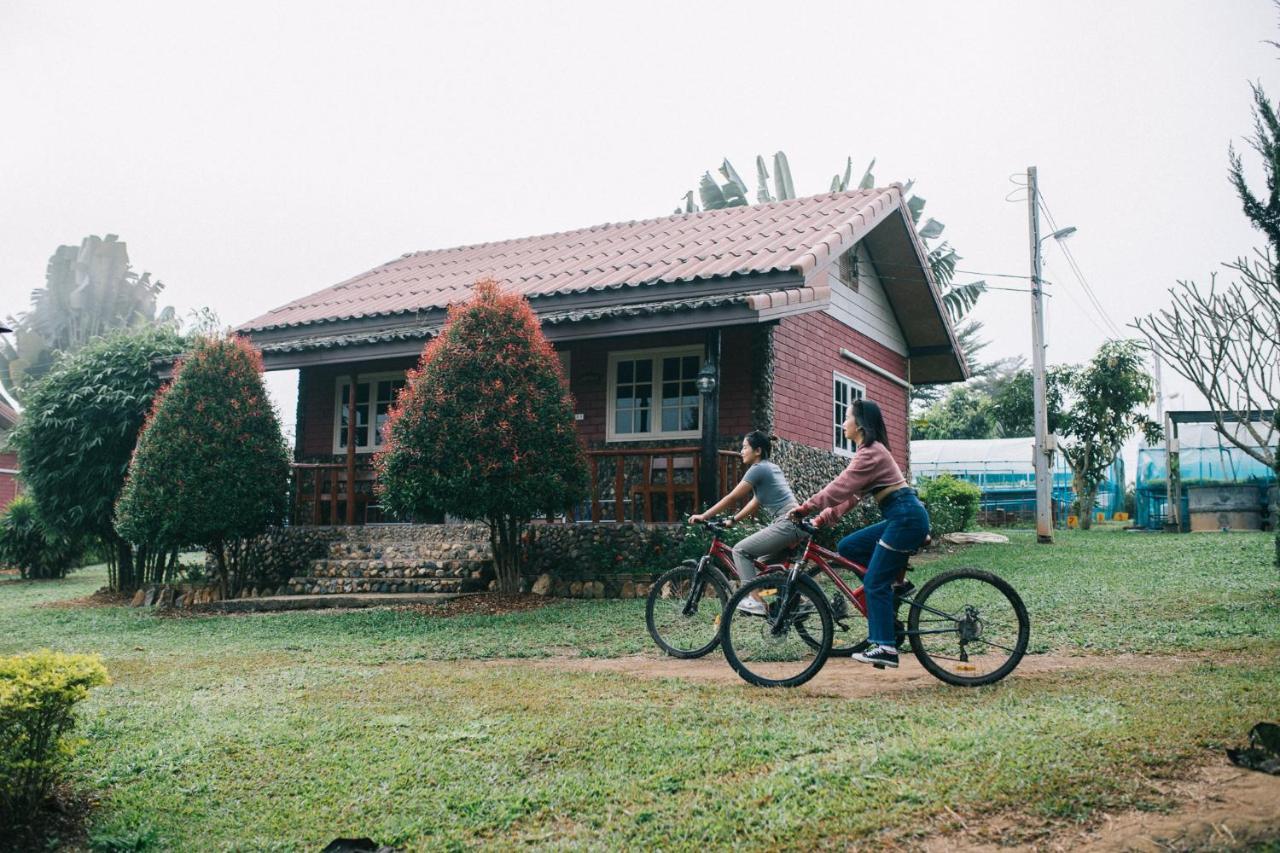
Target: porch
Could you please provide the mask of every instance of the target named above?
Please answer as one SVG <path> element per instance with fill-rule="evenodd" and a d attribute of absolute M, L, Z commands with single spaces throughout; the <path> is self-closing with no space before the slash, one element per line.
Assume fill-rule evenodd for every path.
<path fill-rule="evenodd" d="M 551 523 L 620 523 L 624 522 L 675 523 L 698 509 L 703 453 L 699 446 L 687 446 L 607 448 L 587 451 L 590 493 L 583 501 L 545 519 Z M 346 462 L 302 462 L 292 464 L 290 523 L 296 526 L 405 523 L 411 520 L 396 518 L 379 506 L 374 488 L 375 473 L 369 456 L 362 456 L 351 465 Z M 737 451 L 717 450 L 715 464 L 716 494 L 725 494 L 742 476 L 742 463 Z M 426 521 L 444 521 L 441 514 Z"/>

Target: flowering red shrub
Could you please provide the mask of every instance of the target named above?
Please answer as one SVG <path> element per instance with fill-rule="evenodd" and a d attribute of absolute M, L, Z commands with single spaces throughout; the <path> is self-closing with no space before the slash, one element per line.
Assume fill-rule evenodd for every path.
<path fill-rule="evenodd" d="M 244 339 L 200 338 L 189 355 L 178 364 L 173 382 L 159 395 L 142 430 L 116 511 L 116 528 L 125 540 L 158 542 L 170 547 L 203 546 L 213 555 L 225 584 L 229 550 L 233 569 L 243 540 L 282 520 L 287 507 L 289 459 L 277 419 L 263 386 L 261 355 Z"/>
<path fill-rule="evenodd" d="M 563 510 L 587 491 L 586 458 L 573 421 L 573 406 L 558 360 L 525 297 L 502 293 L 495 281 L 481 281 L 469 302 L 453 306 L 442 333 L 427 345 L 389 417 L 389 445 L 377 458 L 377 489 L 384 506 L 403 516 L 420 516 L 432 509 L 489 523 L 500 587 L 513 593 L 519 581 L 520 530 L 532 517 Z"/>

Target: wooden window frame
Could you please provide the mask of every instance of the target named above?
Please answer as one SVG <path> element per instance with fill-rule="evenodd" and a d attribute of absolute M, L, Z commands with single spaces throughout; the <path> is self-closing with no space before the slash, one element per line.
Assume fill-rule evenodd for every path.
<path fill-rule="evenodd" d="M 848 409 L 855 399 L 866 399 L 866 384 L 857 381 L 846 375 L 833 370 L 832 393 L 833 419 L 832 424 L 833 452 L 841 456 L 852 457 L 854 452 L 850 442 L 839 432 L 840 426 L 847 415 Z M 846 403 L 842 404 L 839 399 L 839 391 L 842 384 L 846 387 L 849 393 L 849 398 Z M 843 405 L 845 409 L 844 416 L 840 416 L 839 408 Z"/>
<path fill-rule="evenodd" d="M 357 375 L 357 384 L 370 383 L 370 397 L 367 405 L 369 409 L 367 438 L 372 442 L 376 436 L 376 383 L 383 381 L 407 381 L 407 371 L 392 371 Z M 348 373 L 335 376 L 334 390 L 333 451 L 334 455 L 346 455 L 347 449 L 342 443 L 343 435 L 342 418 L 345 412 L 345 407 L 342 401 L 341 388 L 349 383 L 352 376 Z M 356 455 L 367 455 L 375 453 L 384 448 L 386 444 L 372 444 L 362 445 L 356 444 Z"/>
<path fill-rule="evenodd" d="M 698 438 L 702 429 L 661 432 L 662 397 L 661 360 L 668 357 L 698 356 L 700 370 L 705 361 L 705 349 L 701 344 L 670 347 L 609 352 L 607 362 L 606 401 L 606 443 Z M 648 359 L 653 362 L 653 393 L 651 399 L 651 431 L 644 433 L 629 433 L 617 434 L 616 429 L 616 405 L 617 365 L 619 361 L 637 360 Z M 698 394 L 698 423 L 703 424 L 703 394 Z"/>

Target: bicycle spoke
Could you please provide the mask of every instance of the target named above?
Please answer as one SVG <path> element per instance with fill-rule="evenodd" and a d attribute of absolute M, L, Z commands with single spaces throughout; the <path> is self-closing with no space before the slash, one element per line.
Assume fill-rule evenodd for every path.
<path fill-rule="evenodd" d="M 732 601 L 724 614 L 726 625 L 723 634 L 726 655 L 735 669 L 749 682 L 766 686 L 802 682 L 816 672 L 827 652 L 823 645 L 824 633 L 828 649 L 832 627 L 824 602 L 819 602 L 809 586 L 792 586 L 788 600 L 784 601 L 785 581 L 748 585 L 739 596 L 751 589 L 758 593 L 768 608 L 769 617 L 753 616 L 735 608 Z"/>
<path fill-rule="evenodd" d="M 1025 613 L 1020 602 L 999 579 L 981 571 L 957 570 L 928 583 L 912 606 L 910 631 L 913 650 L 930 671 L 938 677 L 955 684 L 985 683 L 1000 677 L 1020 659 L 1025 645 Z"/>

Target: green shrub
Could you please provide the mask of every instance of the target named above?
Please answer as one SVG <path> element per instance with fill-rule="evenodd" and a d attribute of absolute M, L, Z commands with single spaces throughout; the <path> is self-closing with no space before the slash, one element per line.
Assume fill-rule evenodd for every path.
<path fill-rule="evenodd" d="M 68 736 L 75 724 L 74 705 L 86 698 L 90 688 L 109 683 L 107 672 L 97 656 L 67 654 L 44 650 L 0 659 L 0 833 L 28 824 L 36 810 L 47 798 L 76 745 Z"/>
<path fill-rule="evenodd" d="M 935 539 L 944 534 L 968 529 L 976 519 L 981 499 L 981 490 L 974 484 L 956 478 L 949 474 L 944 474 L 934 478 L 923 479 L 918 486 L 920 497 L 930 515 L 931 533 Z"/>
<path fill-rule="evenodd" d="M 24 579 L 63 578 L 67 570 L 80 564 L 81 550 L 67 538 L 49 529 L 40 518 L 34 500 L 26 496 L 20 496 L 11 502 L 0 518 L 0 564 L 17 568 Z"/>

